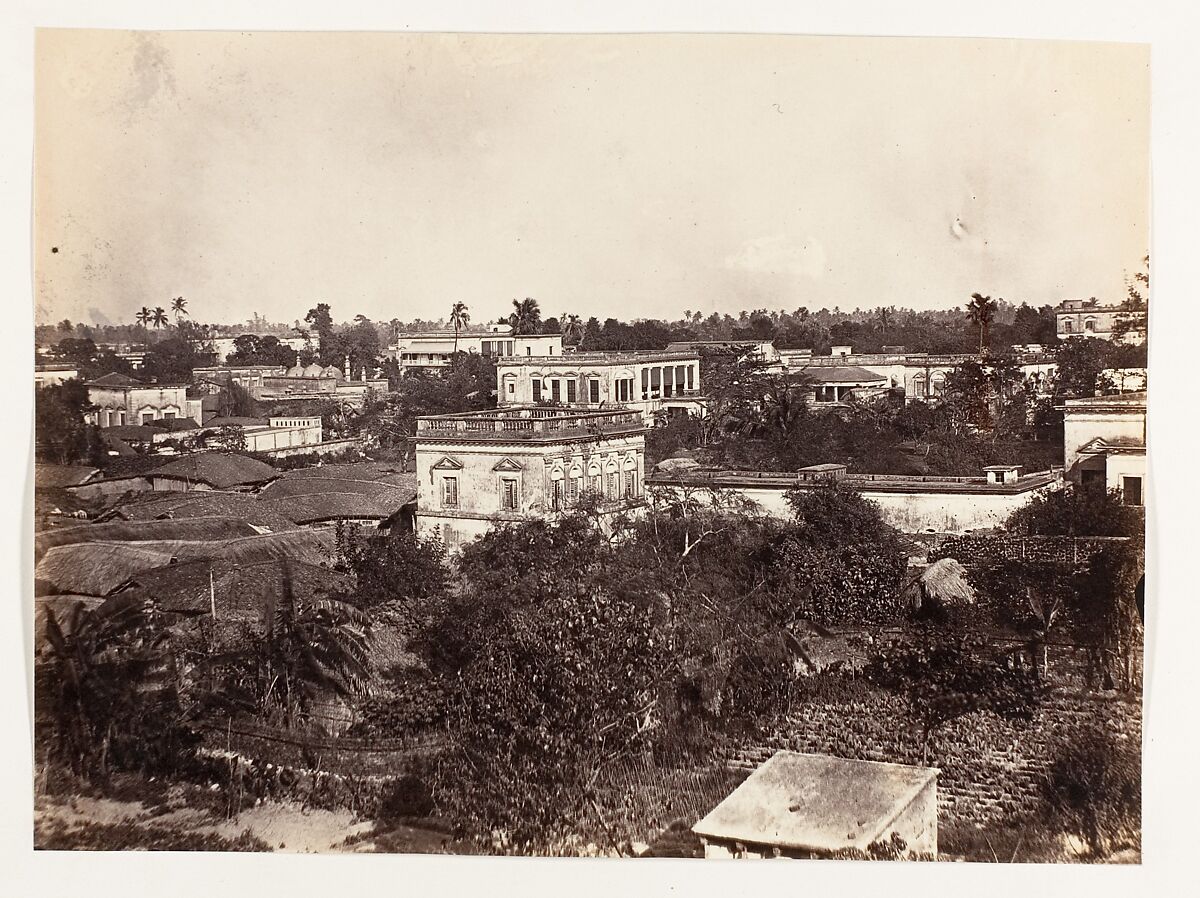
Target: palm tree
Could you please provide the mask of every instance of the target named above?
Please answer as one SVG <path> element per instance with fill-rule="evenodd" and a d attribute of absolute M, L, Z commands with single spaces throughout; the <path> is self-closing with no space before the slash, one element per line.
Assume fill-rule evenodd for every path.
<path fill-rule="evenodd" d="M 157 330 L 165 326 L 169 323 L 166 311 L 161 307 L 157 307 L 152 311 L 151 322 Z"/>
<path fill-rule="evenodd" d="M 521 301 L 513 300 L 514 311 L 509 315 L 509 323 L 513 328 L 515 335 L 530 334 L 537 334 L 541 325 L 541 318 L 539 304 L 535 299 L 527 298 Z"/>
<path fill-rule="evenodd" d="M 584 322 L 579 315 L 573 314 L 564 314 L 561 318 L 561 328 L 564 342 L 574 342 L 577 346 L 582 340 L 585 328 Z"/>
<path fill-rule="evenodd" d="M 986 354 L 988 348 L 990 332 L 990 327 L 995 315 L 997 304 L 990 296 L 984 296 L 978 293 L 973 293 L 970 301 L 966 307 L 967 314 L 972 322 L 978 326 L 980 331 L 979 350 L 980 355 Z"/>
<path fill-rule="evenodd" d="M 188 302 L 182 295 L 171 299 L 171 309 L 175 316 L 176 327 L 179 327 L 180 316 L 188 316 L 187 307 Z"/>
<path fill-rule="evenodd" d="M 148 336 L 146 328 L 153 318 L 153 314 L 148 308 L 143 306 L 135 316 L 135 318 L 143 330 L 143 351 L 146 348 Z"/>
<path fill-rule="evenodd" d="M 463 302 L 459 301 L 453 304 L 450 315 L 450 321 L 455 333 L 455 338 L 452 359 L 456 359 L 458 351 L 459 332 L 469 324 L 470 318 L 468 307 Z"/>

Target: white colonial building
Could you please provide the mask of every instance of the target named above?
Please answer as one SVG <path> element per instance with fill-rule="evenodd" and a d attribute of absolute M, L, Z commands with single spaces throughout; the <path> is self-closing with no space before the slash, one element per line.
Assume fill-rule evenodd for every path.
<path fill-rule="evenodd" d="M 640 503 L 643 497 L 645 426 L 639 411 L 621 408 L 601 411 L 524 406 L 473 413 L 418 417 L 416 440 L 417 499 L 417 531 L 425 536 L 438 536 L 452 549 L 502 523 L 552 515 L 564 511 L 586 494 L 600 496 L 603 508 L 613 512 Z"/>
<path fill-rule="evenodd" d="M 662 411 L 672 415 L 688 413 L 701 414 L 703 410 L 700 377 L 700 360 L 696 351 L 649 351 L 570 353 L 564 356 L 536 358 L 515 357 L 500 359 L 497 364 L 497 395 L 499 405 L 554 404 L 593 409 L 616 406 L 638 409 L 647 423 L 653 422 L 655 414 Z"/>
<path fill-rule="evenodd" d="M 1109 491 L 1118 490 L 1126 504 L 1143 505 L 1145 500 L 1146 454 L 1146 392 L 1131 392 L 1117 395 L 1066 400 L 1061 408 L 1064 414 L 1064 461 L 1067 477 L 1078 484 L 1102 486 Z"/>

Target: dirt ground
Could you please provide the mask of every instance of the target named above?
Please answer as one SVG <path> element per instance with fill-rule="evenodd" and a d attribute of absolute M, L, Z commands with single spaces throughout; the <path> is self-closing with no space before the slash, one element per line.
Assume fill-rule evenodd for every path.
<path fill-rule="evenodd" d="M 231 819 L 224 819 L 207 810 L 185 806 L 148 806 L 141 802 L 83 796 L 57 797 L 40 797 L 35 807 L 35 847 L 65 847 L 104 848 L 104 833 L 120 834 L 120 843 L 110 847 L 130 848 L 187 847 L 161 841 L 166 831 L 174 838 L 194 837 L 194 847 L 220 849 L 240 839 L 253 850 L 305 853 L 372 851 L 371 843 L 361 838 L 373 830 L 373 823 L 356 819 L 351 812 L 305 808 L 295 802 L 265 802 L 243 811 Z"/>

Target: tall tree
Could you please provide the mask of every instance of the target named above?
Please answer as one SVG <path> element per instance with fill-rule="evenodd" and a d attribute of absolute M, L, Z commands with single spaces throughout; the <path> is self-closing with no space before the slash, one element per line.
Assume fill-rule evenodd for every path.
<path fill-rule="evenodd" d="M 997 303 L 989 296 L 985 296 L 979 293 L 972 293 L 970 302 L 965 307 L 970 320 L 979 328 L 979 352 L 982 356 L 988 349 L 990 340 L 990 329 L 996 313 Z"/>
<path fill-rule="evenodd" d="M 1149 255 L 1143 258 L 1144 270 L 1136 272 L 1131 280 L 1126 283 L 1127 298 L 1122 304 L 1112 328 L 1112 340 L 1118 343 L 1126 341 L 1130 335 L 1145 337 L 1147 333 L 1148 319 L 1148 308 L 1150 277 L 1149 268 Z"/>
<path fill-rule="evenodd" d="M 163 307 L 156 307 L 153 311 L 151 320 L 156 330 L 158 330 L 165 326 L 169 323 L 167 313 Z"/>
<path fill-rule="evenodd" d="M 578 346 L 582 341 L 584 330 L 584 323 L 578 314 L 564 314 L 560 319 L 561 332 L 564 338 L 564 342 Z"/>
<path fill-rule="evenodd" d="M 181 316 L 188 316 L 187 307 L 188 302 L 182 295 L 171 299 L 171 309 L 175 315 L 176 325 L 178 327 Z"/>
<path fill-rule="evenodd" d="M 457 301 L 452 306 L 450 316 L 450 322 L 454 330 L 455 336 L 453 354 L 452 358 L 457 358 L 459 337 L 460 330 L 464 328 L 469 324 L 470 318 L 469 310 L 467 305 L 461 301 Z"/>
<path fill-rule="evenodd" d="M 513 299 L 514 310 L 509 317 L 509 323 L 513 327 L 515 335 L 538 334 L 541 328 L 541 312 L 537 300 L 529 298 L 520 301 Z"/>
<path fill-rule="evenodd" d="M 143 334 L 143 350 L 145 350 L 148 339 L 147 325 L 153 320 L 153 313 L 147 307 L 143 306 L 135 316 L 135 318 L 141 327 Z"/>
<path fill-rule="evenodd" d="M 318 350 L 322 365 L 334 364 L 338 361 L 335 357 L 337 353 L 333 338 L 334 334 L 330 305 L 326 303 L 320 303 L 315 307 L 309 310 L 305 317 L 305 321 L 309 323 L 318 335 Z"/>

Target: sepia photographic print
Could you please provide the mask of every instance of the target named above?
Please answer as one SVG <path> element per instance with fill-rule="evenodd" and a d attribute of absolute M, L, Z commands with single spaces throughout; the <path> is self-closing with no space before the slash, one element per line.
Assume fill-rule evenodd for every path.
<path fill-rule="evenodd" d="M 1138 43 L 708 34 L 578 35 L 41 29 L 36 35 L 33 200 L 35 483 L 32 526 L 33 846 L 42 851 L 133 850 L 1102 864 L 1141 864 L 1150 284 L 1150 49 Z"/>

